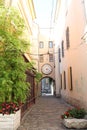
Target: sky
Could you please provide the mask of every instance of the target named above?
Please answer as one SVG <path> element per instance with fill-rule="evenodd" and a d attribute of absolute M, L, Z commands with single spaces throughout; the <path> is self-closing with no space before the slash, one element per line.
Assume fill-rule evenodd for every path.
<path fill-rule="evenodd" d="M 54 8 L 56 4 L 56 0 L 33 0 L 36 14 L 36 18 L 35 22 L 39 24 L 40 28 L 48 28 L 52 26 L 52 24 L 54 13 L 55 12 Z"/>

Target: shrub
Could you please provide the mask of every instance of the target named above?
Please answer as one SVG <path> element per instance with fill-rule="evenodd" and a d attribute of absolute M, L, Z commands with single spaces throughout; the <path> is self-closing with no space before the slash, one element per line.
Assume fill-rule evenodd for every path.
<path fill-rule="evenodd" d="M 29 48 L 29 42 L 22 37 L 25 27 L 24 21 L 21 17 L 19 12 L 14 8 L 10 7 L 9 8 L 2 6 L 0 6 L 0 103 L 6 102 L 5 103 L 11 102 L 16 103 L 22 102 L 23 103 L 25 102 L 28 95 L 30 95 L 30 86 L 29 82 L 26 82 L 26 73 L 25 75 L 26 70 L 30 69 L 29 66 L 30 62 L 26 63 L 24 60 L 23 54 L 27 51 L 27 48 Z M 1 108 L 1 104 L 0 106 Z"/>
<path fill-rule="evenodd" d="M 69 109 L 62 115 L 61 116 L 62 119 L 67 118 L 71 118 L 69 117 L 80 119 L 81 118 L 85 118 L 83 117 L 87 114 L 84 108 L 71 108 L 73 109 Z"/>

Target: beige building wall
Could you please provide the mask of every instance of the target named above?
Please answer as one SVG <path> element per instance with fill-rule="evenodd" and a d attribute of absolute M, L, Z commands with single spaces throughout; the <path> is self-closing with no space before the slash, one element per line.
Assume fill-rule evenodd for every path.
<path fill-rule="evenodd" d="M 52 69 L 52 72 L 51 73 L 47 75 L 43 74 L 43 77 L 49 77 L 53 79 L 54 81 L 55 79 L 55 74 L 53 73 L 55 73 L 54 69 L 55 71 L 55 66 L 54 62 L 55 58 L 54 55 L 55 57 L 54 52 L 54 41 L 53 37 L 49 38 L 49 35 L 46 35 L 46 33 L 44 35 L 43 30 L 40 30 L 39 35 L 39 45 L 41 41 L 42 42 L 43 42 L 44 45 L 43 48 L 40 48 L 40 46 L 37 47 L 39 47 L 38 51 L 39 55 L 39 65 L 38 63 L 39 67 L 39 72 L 43 73 L 42 72 L 42 66 L 46 64 L 47 64 L 51 65 Z M 53 56 L 53 60 L 51 63 L 49 60 L 49 55 L 52 54 Z M 52 41 L 53 42 L 53 46 L 51 49 L 49 46 L 49 41 Z M 40 55 L 43 55 L 43 62 L 40 62 Z M 46 28 L 45 31 L 46 32 Z M 48 29 L 47 30 L 48 32 Z"/>
<path fill-rule="evenodd" d="M 56 92 L 56 96 L 60 96 L 61 85 L 61 81 L 60 70 L 59 58 L 58 53 L 58 47 L 56 47 L 55 50 L 55 78 Z"/>
<path fill-rule="evenodd" d="M 32 33 L 32 43 L 30 47 L 30 53 L 32 60 L 34 62 L 34 66 L 38 71 L 38 63 L 39 59 L 38 54 L 38 50 L 39 36 L 39 28 L 37 24 L 33 22 Z"/>
<path fill-rule="evenodd" d="M 54 48 L 55 45 L 54 44 L 54 39 L 52 34 L 53 32 L 53 30 L 47 29 L 40 29 L 39 31 L 39 35 L 38 50 L 38 57 L 39 55 L 38 60 L 38 68 L 40 73 L 41 71 L 42 75 L 42 79 L 45 78 L 47 78 L 48 77 L 53 79 L 54 83 L 55 83 L 55 66 L 54 59 L 55 61 Z M 51 68 L 52 71 L 48 74 L 43 73 L 42 70 L 42 69 L 44 65 L 50 65 L 52 69 Z M 51 63 L 49 60 L 49 55 L 52 54 L 53 56 L 53 60 Z M 39 85 L 39 89 L 38 87 L 39 91 L 39 95 L 41 95 L 41 85 L 42 85 L 40 81 Z M 52 41 L 53 43 L 53 47 L 51 48 L 49 48 L 49 41 Z M 40 48 L 40 42 L 43 42 L 43 48 Z M 43 60 L 41 63 L 40 58 L 41 54 L 43 56 Z M 55 90 L 55 84 L 54 85 L 54 92 Z M 48 33 L 51 31 L 51 34 Z M 45 71 L 47 69 L 46 67 Z M 48 68 L 49 70 L 49 67 Z"/>
<path fill-rule="evenodd" d="M 60 70 L 59 55 L 59 46 L 61 43 L 62 39 L 65 26 L 65 20 L 66 16 L 65 18 L 66 13 L 66 9 L 68 5 L 68 4 L 67 0 L 62 0 L 64 1 L 58 0 L 57 0 L 56 7 L 55 15 L 54 22 L 55 22 L 54 29 L 54 35 L 55 49 L 55 76 L 56 90 L 56 95 L 60 95 L 61 94 L 60 89 L 61 91 L 61 75 Z M 60 51 L 60 56 L 61 54 L 61 49 Z"/>
<path fill-rule="evenodd" d="M 69 102 L 74 105 L 78 105 L 82 107 L 82 106 L 86 108 L 87 108 L 87 96 L 86 92 L 87 86 L 87 45 L 84 41 L 83 38 L 85 30 L 86 24 L 85 10 L 84 5 L 84 1 L 82 0 L 71 0 L 71 3 L 69 4 L 69 8 L 66 9 L 65 20 L 64 29 L 62 30 L 63 34 L 62 36 L 61 34 L 61 41 L 60 39 L 59 44 L 61 51 L 61 56 L 60 69 L 60 73 L 62 76 L 61 94 L 63 98 Z M 67 50 L 66 34 L 66 30 L 68 26 L 69 28 L 69 40 L 70 46 Z M 62 39 L 64 42 L 64 57 L 62 57 L 62 51 L 61 47 L 62 43 Z M 72 85 L 71 83 L 72 81 Z M 62 0 L 61 1 L 62 3 Z"/>
<path fill-rule="evenodd" d="M 24 31 L 22 38 L 26 39 L 30 45 L 30 46 L 27 50 L 26 54 L 25 55 L 27 59 L 32 61 L 34 62 L 34 66 L 38 71 L 38 30 L 39 32 L 38 26 L 35 22 L 34 24 L 34 20 L 36 17 L 35 11 L 34 7 L 33 0 L 5 0 L 5 5 L 7 6 L 11 6 L 15 7 L 19 11 L 25 22 L 26 29 Z M 37 56 L 34 55 L 37 54 Z"/>

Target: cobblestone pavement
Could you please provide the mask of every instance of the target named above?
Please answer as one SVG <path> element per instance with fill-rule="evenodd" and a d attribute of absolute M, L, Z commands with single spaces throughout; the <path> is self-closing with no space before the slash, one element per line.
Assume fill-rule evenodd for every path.
<path fill-rule="evenodd" d="M 70 130 L 66 128 L 65 128 L 63 124 L 62 123 L 61 114 L 63 114 L 70 106 L 70 105 L 64 102 L 61 98 L 49 97 L 42 97 L 38 98 L 35 105 L 33 105 L 32 109 L 30 111 L 29 110 L 21 123 L 20 128 L 19 126 L 18 130 Z M 69 129 L 72 130 L 76 130 L 74 129 Z M 82 128 L 81 130 L 83 130 Z M 84 130 L 86 130 L 85 128 Z"/>

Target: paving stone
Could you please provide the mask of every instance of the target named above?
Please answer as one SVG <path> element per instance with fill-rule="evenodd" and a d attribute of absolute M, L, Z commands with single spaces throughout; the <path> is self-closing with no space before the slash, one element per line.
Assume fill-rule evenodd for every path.
<path fill-rule="evenodd" d="M 38 98 L 35 105 L 34 104 L 32 108 L 30 112 L 29 110 L 21 123 L 20 127 L 16 130 L 70 130 L 64 126 L 62 122 L 61 115 L 62 114 L 70 107 L 70 105 L 66 103 L 60 98 L 50 97 L 52 96 L 48 97 L 49 96 L 45 97 L 42 97 Z M 76 130 L 74 129 L 69 129 L 72 130 Z M 82 129 L 80 130 L 84 130 L 86 129 Z"/>

